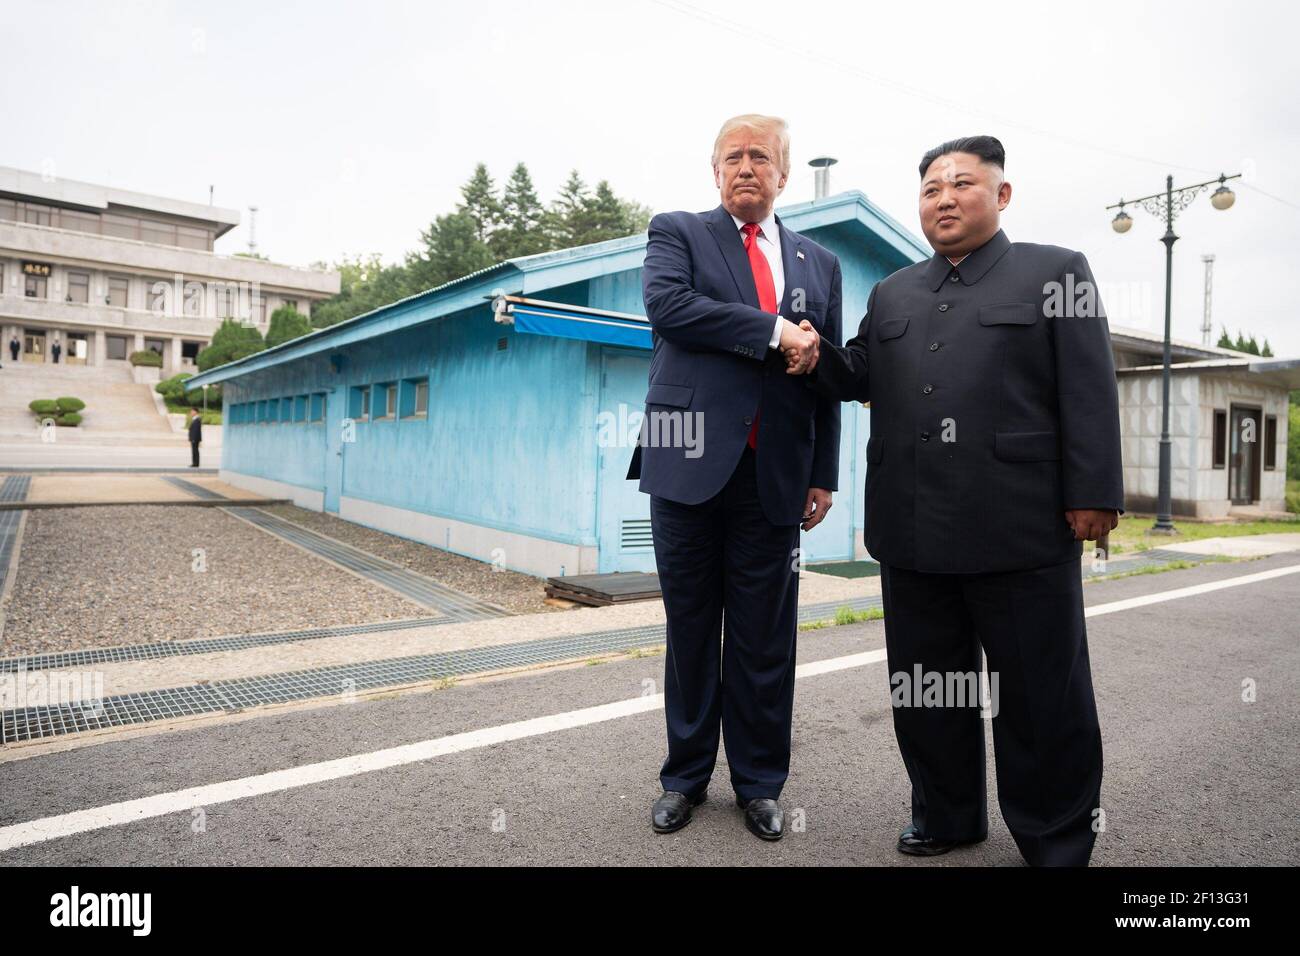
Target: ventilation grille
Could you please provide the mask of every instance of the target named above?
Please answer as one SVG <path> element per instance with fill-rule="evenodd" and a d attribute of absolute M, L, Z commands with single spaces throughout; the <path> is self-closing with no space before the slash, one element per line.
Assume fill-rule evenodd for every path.
<path fill-rule="evenodd" d="M 622 550 L 646 550 L 653 547 L 650 519 L 622 519 L 620 545 Z"/>

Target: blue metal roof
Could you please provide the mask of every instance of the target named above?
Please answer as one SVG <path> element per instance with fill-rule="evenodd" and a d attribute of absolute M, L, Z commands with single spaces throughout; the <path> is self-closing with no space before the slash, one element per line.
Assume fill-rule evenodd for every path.
<path fill-rule="evenodd" d="M 198 374 L 187 381 L 189 388 L 209 385 L 420 324 L 475 306 L 483 306 L 493 294 L 529 295 L 603 275 L 641 268 L 648 236 L 642 234 L 511 259 L 282 344 Z M 796 233 L 828 226 L 856 223 L 911 262 L 927 258 L 932 254 L 927 246 L 857 189 L 775 210 Z"/>

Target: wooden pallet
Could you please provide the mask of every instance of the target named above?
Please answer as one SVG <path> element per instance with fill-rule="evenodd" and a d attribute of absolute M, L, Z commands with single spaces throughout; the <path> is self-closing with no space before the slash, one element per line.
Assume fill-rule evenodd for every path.
<path fill-rule="evenodd" d="M 659 599 L 661 595 L 657 574 L 638 572 L 617 572 L 548 578 L 545 589 L 549 597 L 572 601 L 592 606 L 601 606 Z"/>

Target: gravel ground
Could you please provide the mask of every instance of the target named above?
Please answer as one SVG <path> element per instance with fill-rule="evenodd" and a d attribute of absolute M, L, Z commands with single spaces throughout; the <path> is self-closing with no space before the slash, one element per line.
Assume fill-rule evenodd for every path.
<path fill-rule="evenodd" d="M 496 604 L 515 613 L 524 614 L 562 610 L 545 603 L 544 580 L 530 575 L 504 570 L 494 570 L 490 564 L 350 522 L 329 514 L 307 510 L 291 504 L 266 506 L 262 510 L 343 542 L 433 579 L 444 585 Z"/>
<path fill-rule="evenodd" d="M 433 612 L 317 558 L 217 509 L 155 506 L 92 507 L 28 511 L 14 586 L 6 604 L 0 656 L 279 630 L 326 624 L 347 624 L 430 616 Z M 204 548 L 205 572 L 192 571 L 194 548 Z"/>

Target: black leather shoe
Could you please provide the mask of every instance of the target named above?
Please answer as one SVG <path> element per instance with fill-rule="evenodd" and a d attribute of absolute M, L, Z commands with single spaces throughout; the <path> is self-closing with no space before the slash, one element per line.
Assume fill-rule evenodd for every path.
<path fill-rule="evenodd" d="M 951 840 L 942 840 L 922 835 L 913 823 L 900 834 L 897 845 L 898 851 L 907 855 L 924 856 L 934 856 L 944 854 L 957 847 L 972 845 L 983 841 L 985 837 L 974 840 L 963 841 Z"/>
<path fill-rule="evenodd" d="M 651 817 L 653 830 L 658 833 L 670 833 L 680 829 L 690 822 L 692 808 L 703 803 L 707 796 L 707 789 L 693 800 L 678 791 L 666 791 L 653 803 Z"/>
<path fill-rule="evenodd" d="M 745 823 L 750 832 L 761 839 L 772 841 L 781 839 L 784 834 L 784 813 L 776 799 L 768 798 L 756 798 L 746 801 L 737 795 L 736 803 L 744 812 Z"/>

